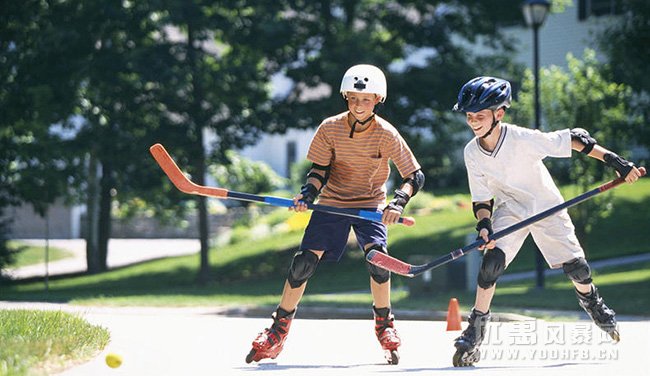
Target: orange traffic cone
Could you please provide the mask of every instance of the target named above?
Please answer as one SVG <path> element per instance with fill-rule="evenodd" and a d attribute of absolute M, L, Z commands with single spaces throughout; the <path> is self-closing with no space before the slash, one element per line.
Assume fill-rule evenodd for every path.
<path fill-rule="evenodd" d="M 461 330 L 461 322 L 462 318 L 460 313 L 458 300 L 455 298 L 451 298 L 449 303 L 447 317 L 447 331 Z"/>

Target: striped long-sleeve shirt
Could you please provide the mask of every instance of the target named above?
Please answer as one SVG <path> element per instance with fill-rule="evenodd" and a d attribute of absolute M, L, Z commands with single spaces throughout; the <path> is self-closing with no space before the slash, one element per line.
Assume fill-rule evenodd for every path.
<path fill-rule="evenodd" d="M 329 179 L 320 196 L 319 203 L 338 207 L 373 208 L 383 208 L 386 203 L 386 184 L 390 171 L 389 160 L 392 160 L 403 178 L 420 169 L 419 164 L 408 146 L 395 127 L 377 115 L 366 130 L 354 133 L 354 137 L 350 138 L 350 127 L 347 121 L 348 111 L 342 113 L 326 119 L 321 123 L 312 140 L 307 157 L 313 163 L 331 166 Z"/>

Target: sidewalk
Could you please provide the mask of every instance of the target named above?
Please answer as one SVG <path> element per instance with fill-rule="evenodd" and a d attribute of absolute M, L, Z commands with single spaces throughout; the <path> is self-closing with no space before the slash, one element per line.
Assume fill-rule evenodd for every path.
<path fill-rule="evenodd" d="M 492 322 L 482 348 L 482 360 L 472 368 L 459 369 L 452 366 L 453 342 L 460 331 L 446 331 L 446 323 L 442 321 L 399 319 L 396 324 L 403 342 L 400 348 L 401 359 L 399 365 L 387 365 L 374 333 L 373 320 L 367 315 L 365 319 L 342 319 L 314 320 L 301 316 L 294 320 L 284 351 L 277 359 L 248 364 L 244 360 L 257 333 L 270 324 L 270 318 L 244 318 L 227 316 L 215 309 L 195 307 L 181 308 L 92 307 L 35 303 L 0 302 L 0 309 L 20 308 L 62 310 L 78 313 L 91 323 L 107 328 L 111 334 L 111 342 L 97 357 L 61 372 L 64 376 L 107 375 L 264 375 L 268 376 L 375 375 L 400 374 L 449 376 L 479 372 L 482 376 L 577 375 L 647 374 L 643 358 L 650 348 L 650 321 L 621 322 L 622 342 L 615 344 L 590 322 L 568 320 L 551 322 L 536 320 L 509 322 Z M 121 355 L 125 361 L 119 369 L 109 369 L 103 358 L 111 352 Z"/>
<path fill-rule="evenodd" d="M 110 239 L 107 262 L 109 269 L 115 268 L 150 260 L 198 253 L 200 249 L 199 239 Z M 3 273 L 13 279 L 23 279 L 35 277 L 53 276 L 64 274 L 77 273 L 86 271 L 86 243 L 84 239 L 51 239 L 48 246 L 68 250 L 73 253 L 73 257 L 68 258 L 48 263 L 47 268 L 45 264 L 36 264 L 18 268 L 10 269 Z M 45 239 L 15 239 L 28 244 L 39 246 L 45 246 Z"/>

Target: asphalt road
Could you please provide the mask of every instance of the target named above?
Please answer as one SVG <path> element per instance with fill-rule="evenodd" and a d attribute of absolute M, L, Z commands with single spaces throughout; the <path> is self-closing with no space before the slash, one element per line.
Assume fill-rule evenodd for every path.
<path fill-rule="evenodd" d="M 43 309 L 62 309 L 81 313 L 89 322 L 106 327 L 111 333 L 111 342 L 100 356 L 60 373 L 67 376 L 87 375 L 357 375 L 384 374 L 437 375 L 455 375 L 466 372 L 483 375 L 608 375 L 648 375 L 648 370 L 644 360 L 650 348 L 650 321 L 621 322 L 622 341 L 616 345 L 589 321 L 561 322 L 548 322 L 537 320 L 491 323 L 483 349 L 483 359 L 473 368 L 460 369 L 452 367 L 453 340 L 460 332 L 445 332 L 445 322 L 397 320 L 396 325 L 402 338 L 401 359 L 399 365 L 388 365 L 373 333 L 373 320 L 327 320 L 295 319 L 283 353 L 275 359 L 247 365 L 244 359 L 256 334 L 270 323 L 270 319 L 226 317 L 210 309 L 101 308 L 66 306 L 39 306 Z M 105 355 L 111 352 L 120 354 L 124 361 L 121 367 L 112 370 L 104 362 Z M 17 303 L 0 303 L 0 308 L 35 307 Z"/>

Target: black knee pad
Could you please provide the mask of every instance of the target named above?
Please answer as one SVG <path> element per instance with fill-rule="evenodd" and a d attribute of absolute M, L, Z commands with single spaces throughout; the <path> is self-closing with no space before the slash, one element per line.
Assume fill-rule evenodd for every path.
<path fill-rule="evenodd" d="M 481 288 L 486 289 L 492 287 L 496 282 L 499 276 L 502 274 L 505 269 L 505 253 L 500 248 L 496 247 L 493 249 L 486 251 L 483 257 L 478 277 L 478 284 Z"/>
<path fill-rule="evenodd" d="M 301 250 L 295 254 L 290 267 L 287 280 L 292 288 L 297 288 L 304 284 L 315 272 L 320 258 L 314 253 L 310 251 L 305 251 Z"/>
<path fill-rule="evenodd" d="M 374 265 L 366 261 L 366 265 L 372 279 L 379 284 L 386 283 L 390 278 L 390 272 L 384 269 Z M 363 251 L 366 255 L 370 250 L 376 250 L 383 253 L 388 253 L 386 248 L 378 244 L 374 244 L 367 249 Z"/>
<path fill-rule="evenodd" d="M 563 264 L 563 270 L 567 277 L 576 283 L 588 285 L 592 282 L 591 273 L 590 267 L 585 258 L 580 257 L 568 262 Z"/>

